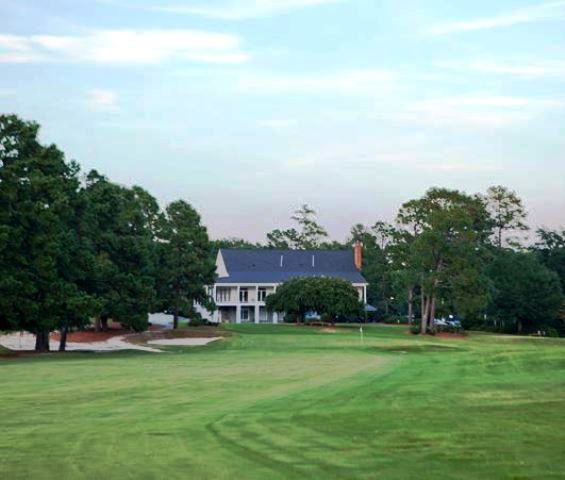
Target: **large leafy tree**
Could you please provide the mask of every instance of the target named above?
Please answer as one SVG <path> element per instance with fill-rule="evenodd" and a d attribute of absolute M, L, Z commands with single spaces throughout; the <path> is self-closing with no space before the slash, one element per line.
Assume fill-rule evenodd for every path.
<path fill-rule="evenodd" d="M 160 304 L 165 309 L 174 313 L 174 328 L 178 328 L 178 320 L 180 312 L 186 313 L 192 311 L 194 302 L 199 302 L 211 311 L 214 307 L 213 301 L 207 291 L 207 287 L 213 283 L 215 278 L 215 263 L 209 254 L 211 246 L 206 229 L 201 223 L 200 216 L 192 206 L 183 201 L 175 201 L 169 205 L 161 219 L 161 225 L 159 231 L 159 272 L 158 291 Z"/>
<path fill-rule="evenodd" d="M 434 318 L 439 306 L 449 300 L 455 310 L 476 311 L 487 302 L 487 292 L 482 287 L 482 251 L 490 232 L 487 212 L 481 199 L 469 196 L 459 191 L 437 188 L 428 191 L 424 197 L 403 204 L 397 218 L 398 225 L 412 235 L 406 256 L 406 267 L 413 277 L 419 278 L 421 294 L 421 332 L 425 333 Z"/>
<path fill-rule="evenodd" d="M 369 227 L 362 224 L 357 224 L 352 227 L 347 241 L 347 245 L 351 245 L 358 241 L 363 245 L 362 268 L 361 272 L 369 284 L 367 291 L 367 302 L 372 305 L 382 312 L 385 317 L 390 313 L 391 305 L 395 297 L 394 282 L 395 284 L 394 271 L 390 257 L 391 226 L 383 222 L 376 222 L 375 226 Z"/>
<path fill-rule="evenodd" d="M 269 248 L 292 249 L 312 249 L 319 248 L 328 236 L 327 232 L 317 221 L 316 211 L 304 203 L 290 218 L 297 223 L 299 229 L 293 228 L 286 229 L 284 230 L 276 229 L 266 234 Z"/>
<path fill-rule="evenodd" d="M 558 275 L 550 270 L 541 263 L 536 255 L 532 253 L 517 252 L 509 249 L 497 251 L 488 268 L 488 273 L 494 287 L 494 294 L 489 308 L 491 316 L 500 323 L 502 327 L 518 333 L 533 331 L 548 326 L 554 326 L 558 313 L 563 301 L 562 291 Z"/>
<path fill-rule="evenodd" d="M 494 231 L 494 243 L 498 248 L 502 248 L 506 242 L 512 245 L 516 242 L 516 238 L 509 236 L 510 232 L 527 231 L 529 228 L 526 223 L 527 213 L 521 199 L 516 193 L 503 186 L 498 185 L 489 187 L 484 198 L 491 220 Z"/>
<path fill-rule="evenodd" d="M 99 304 L 98 316 L 104 328 L 109 317 L 119 322 L 125 327 L 140 331 L 146 328 L 148 315 L 155 305 L 155 280 L 157 260 L 157 253 L 155 243 L 155 230 L 158 219 L 158 204 L 151 195 L 139 187 L 129 188 L 115 184 L 93 170 L 87 176 L 85 186 L 81 193 L 85 204 L 85 210 L 80 227 L 81 235 L 85 238 L 95 257 L 95 270 L 87 285 L 88 291 L 97 297 Z"/>
<path fill-rule="evenodd" d="M 362 314 L 362 309 L 357 290 L 348 282 L 339 278 L 327 277 L 298 277 L 282 283 L 273 294 L 266 296 L 266 308 L 271 311 L 284 312 L 294 318 L 299 322 L 304 320 L 306 314 L 310 312 L 316 312 L 324 318 L 332 322 L 336 321 L 339 317 L 346 317 Z"/>
<path fill-rule="evenodd" d="M 539 229 L 537 233 L 539 238 L 533 248 L 541 262 L 548 268 L 553 271 L 559 276 L 562 290 L 565 294 L 565 230 L 560 230 Z M 559 315 L 559 317 L 556 323 L 556 327 L 562 335 L 565 335 L 565 297 Z"/>
<path fill-rule="evenodd" d="M 537 230 L 538 236 L 538 240 L 533 248 L 534 251 L 538 253 L 543 264 L 557 273 L 560 279 L 562 288 L 565 292 L 565 230 L 560 231 L 556 230 L 542 229 Z"/>
<path fill-rule="evenodd" d="M 0 279 L 0 322 L 3 327 L 23 329 L 36 334 L 36 351 L 49 351 L 49 334 L 52 330 L 82 322 L 89 314 L 94 305 L 93 299 L 84 288 L 84 280 L 89 272 L 89 263 L 87 255 L 83 254 L 82 240 L 77 234 L 75 227 L 79 215 L 78 182 L 78 165 L 73 162 L 66 162 L 63 153 L 53 145 L 47 146 L 41 145 L 37 138 L 39 127 L 36 123 L 23 121 L 15 116 L 0 116 L 0 268 L 2 272 Z"/>

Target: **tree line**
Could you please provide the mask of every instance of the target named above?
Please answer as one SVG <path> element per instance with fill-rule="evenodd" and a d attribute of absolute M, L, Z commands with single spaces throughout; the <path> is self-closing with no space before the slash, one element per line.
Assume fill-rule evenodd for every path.
<path fill-rule="evenodd" d="M 191 205 L 181 200 L 172 202 L 162 211 L 155 198 L 140 186 L 126 187 L 113 182 L 95 170 L 83 174 L 76 162 L 66 160 L 64 154 L 54 145 L 42 145 L 38 139 L 39 124 L 25 121 L 13 115 L 0 115 L 0 286 L 0 330 L 25 330 L 36 334 L 36 351 L 49 351 L 49 334 L 55 330 L 61 331 L 60 350 L 65 350 L 67 332 L 71 329 L 83 327 L 95 317 L 98 328 L 107 328 L 108 318 L 118 321 L 126 328 L 141 331 L 147 328 L 149 312 L 168 310 L 173 313 L 176 328 L 180 312 L 192 312 L 194 300 L 210 306 L 206 286 L 214 282 L 215 264 L 210 254 L 211 244 L 199 215 Z"/>
<path fill-rule="evenodd" d="M 534 244 L 527 245 L 521 235 L 529 230 L 526 210 L 522 200 L 516 193 L 502 186 L 492 186 L 483 194 L 470 195 L 458 190 L 431 188 L 423 197 L 405 202 L 400 208 L 393 223 L 377 221 L 371 226 L 360 224 L 352 226 L 348 237 L 342 242 L 330 240 L 326 229 L 318 223 L 315 210 L 305 204 L 291 216 L 297 227 L 267 232 L 265 245 L 235 238 L 214 241 L 217 248 L 226 247 L 237 248 L 346 249 L 359 239 L 364 247 L 362 272 L 369 283 L 367 294 L 368 302 L 378 308 L 380 319 L 416 323 L 421 333 L 434 331 L 434 318 L 451 315 L 459 317 L 467 328 L 513 333 L 530 333 L 539 331 L 552 335 L 565 335 L 565 231 L 538 229 Z"/>

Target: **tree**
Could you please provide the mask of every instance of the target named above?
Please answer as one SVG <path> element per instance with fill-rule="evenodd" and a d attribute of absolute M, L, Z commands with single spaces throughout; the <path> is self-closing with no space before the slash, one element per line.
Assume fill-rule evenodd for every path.
<path fill-rule="evenodd" d="M 533 253 L 516 252 L 508 249 L 497 251 L 488 268 L 488 274 L 492 281 L 495 291 L 489 309 L 490 315 L 501 322 L 507 327 L 518 333 L 534 331 L 554 324 L 563 301 L 563 297 L 558 275 L 544 266 Z"/>
<path fill-rule="evenodd" d="M 91 277 L 96 273 L 96 258 L 91 248 L 87 238 L 83 235 L 80 227 L 86 207 L 83 196 L 79 193 L 74 200 L 73 209 L 73 215 L 71 227 L 67 231 L 65 246 L 67 253 L 62 269 L 62 273 L 68 282 L 67 288 L 71 289 L 66 295 L 68 302 L 66 315 L 60 321 L 57 326 L 60 333 L 59 351 L 66 351 L 67 333 L 74 328 L 82 328 L 89 324 L 93 315 L 99 310 L 100 304 L 96 296 L 91 293 L 88 288 Z"/>
<path fill-rule="evenodd" d="M 477 306 L 486 301 L 486 295 L 480 287 L 479 281 L 482 264 L 481 252 L 490 232 L 488 225 L 488 215 L 481 200 L 455 190 L 432 188 L 420 199 L 412 200 L 402 205 L 397 218 L 398 224 L 413 237 L 409 243 L 406 258 L 406 267 L 413 277 L 419 278 L 421 294 L 421 332 L 426 333 L 434 318 L 440 302 L 447 300 L 456 306 L 463 303 L 466 294 L 460 285 L 465 285 L 469 288 L 472 281 L 476 282 L 469 291 L 475 298 Z"/>
<path fill-rule="evenodd" d="M 384 250 L 386 246 L 393 242 L 395 239 L 396 231 L 394 227 L 390 224 L 386 222 L 382 221 L 377 221 L 371 228 L 374 235 L 376 241 L 382 250 Z"/>
<path fill-rule="evenodd" d="M 214 240 L 210 240 L 210 257 L 214 263 L 218 253 L 219 249 L 253 249 L 264 248 L 260 243 L 253 243 L 242 238 L 234 237 L 228 237 Z"/>
<path fill-rule="evenodd" d="M 349 236 L 346 242 L 352 244 L 358 241 L 362 243 L 369 237 L 372 236 L 368 227 L 361 223 L 357 223 L 351 227 Z"/>
<path fill-rule="evenodd" d="M 358 293 L 350 283 L 342 279 L 330 277 L 300 277 L 286 281 L 280 285 L 275 293 L 267 296 L 266 301 L 266 307 L 268 311 L 284 312 L 288 315 L 293 316 L 299 322 L 304 321 L 306 313 L 315 312 L 332 322 L 341 317 L 346 317 L 362 314 L 362 308 Z"/>
<path fill-rule="evenodd" d="M 156 298 L 156 278 L 157 252 L 155 234 L 158 208 L 156 200 L 148 193 L 139 187 L 127 188 L 111 182 L 94 170 L 87 175 L 85 187 L 81 191 L 85 205 L 85 210 L 80 226 L 80 233 L 95 256 L 94 273 L 90 276 L 87 286 L 88 292 L 96 296 L 99 302 L 98 317 L 103 328 L 105 328 L 110 317 L 124 326 L 140 332 L 147 327 L 148 313 L 154 309 Z"/>
<path fill-rule="evenodd" d="M 169 204 L 161 220 L 159 235 L 160 244 L 159 281 L 158 293 L 160 302 L 165 309 L 173 312 L 174 318 L 174 329 L 178 327 L 179 312 L 192 312 L 194 302 L 201 302 L 208 310 L 213 310 L 214 304 L 207 291 L 206 287 L 215 281 L 215 263 L 209 254 L 211 246 L 206 229 L 201 223 L 199 214 L 186 202 L 180 200 Z"/>
<path fill-rule="evenodd" d="M 565 292 L 565 230 L 560 231 L 556 230 L 550 230 L 541 228 L 537 232 L 539 238 L 532 250 L 537 253 L 545 266 L 557 273 L 560 279 L 563 291 Z"/>
<path fill-rule="evenodd" d="M 0 119 L 0 267 L 2 274 L 0 281 L 0 323 L 11 328 L 23 329 L 36 334 L 36 351 L 49 351 L 49 333 L 62 325 L 71 325 L 87 317 L 94 304 L 91 297 L 82 287 L 82 281 L 88 273 L 85 258 L 81 253 L 80 240 L 75 231 L 78 202 L 78 165 L 73 162 L 66 162 L 63 154 L 55 145 L 43 146 L 37 140 L 39 126 L 32 122 L 25 122 L 15 116 L 2 115 Z"/>
<path fill-rule="evenodd" d="M 312 249 L 319 248 L 324 239 L 328 237 L 326 230 L 318 224 L 315 210 L 305 204 L 295 211 L 291 218 L 294 221 L 298 224 L 299 230 L 292 228 L 284 230 L 276 229 L 267 234 L 268 248 L 291 249 Z"/>
<path fill-rule="evenodd" d="M 390 293 L 387 292 L 387 297 L 393 297 L 396 303 L 403 302 L 406 307 L 405 312 L 409 323 L 413 323 L 415 316 L 415 303 L 418 285 L 419 285 L 419 275 L 417 269 L 412 267 L 411 263 L 412 259 L 411 254 L 412 243 L 416 237 L 410 231 L 401 229 L 391 228 L 387 229 L 392 239 L 386 243 L 386 263 L 383 269 L 388 272 L 386 281 L 389 285 Z"/>
<path fill-rule="evenodd" d="M 351 229 L 346 244 L 351 245 L 358 241 L 363 245 L 362 268 L 361 273 L 369 284 L 367 290 L 367 302 L 373 305 L 386 316 L 388 315 L 392 300 L 395 295 L 392 290 L 393 282 L 393 271 L 386 243 L 380 235 L 376 232 L 374 227 L 370 228 L 362 224 L 356 224 Z M 380 225 L 385 225 L 385 222 L 376 222 Z"/>
<path fill-rule="evenodd" d="M 301 229 L 299 239 L 300 244 L 298 248 L 305 249 L 316 249 L 322 240 L 328 237 L 328 233 L 317 221 L 317 216 L 316 211 L 304 203 L 294 214 L 291 218 L 299 225 Z"/>
<path fill-rule="evenodd" d="M 267 240 L 267 244 L 269 248 L 282 249 L 299 249 L 300 242 L 299 238 L 299 234 L 297 230 L 293 228 L 284 230 L 276 229 L 266 234 Z"/>
<path fill-rule="evenodd" d="M 254 243 L 249 241 L 242 238 L 234 237 L 228 237 L 224 238 L 215 240 L 210 240 L 210 244 L 213 251 L 215 253 L 220 249 L 253 249 L 262 248 L 262 245 L 259 243 Z"/>
<path fill-rule="evenodd" d="M 488 188 L 487 193 L 484 199 L 486 206 L 491 218 L 494 230 L 494 243 L 498 248 L 502 248 L 504 241 L 503 237 L 505 232 L 518 231 L 527 231 L 529 228 L 525 222 L 527 215 L 526 211 L 521 199 L 515 192 L 510 190 L 503 186 L 492 186 Z M 508 237 L 507 242 L 513 243 L 512 239 Z"/>

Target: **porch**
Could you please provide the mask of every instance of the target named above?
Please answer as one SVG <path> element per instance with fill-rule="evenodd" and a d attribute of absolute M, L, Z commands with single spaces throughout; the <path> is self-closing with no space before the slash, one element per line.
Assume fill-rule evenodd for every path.
<path fill-rule="evenodd" d="M 279 315 L 275 312 L 269 312 L 264 306 L 256 305 L 236 305 L 232 306 L 218 306 L 216 313 L 218 323 L 262 323 L 269 324 L 278 323 Z"/>

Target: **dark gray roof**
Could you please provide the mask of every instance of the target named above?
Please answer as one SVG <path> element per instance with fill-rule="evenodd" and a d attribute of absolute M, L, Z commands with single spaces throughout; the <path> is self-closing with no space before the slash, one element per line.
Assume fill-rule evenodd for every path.
<path fill-rule="evenodd" d="M 328 276 L 337 277 L 355 283 L 368 283 L 354 266 L 353 250 L 290 250 L 268 249 L 220 249 L 229 276 L 217 278 L 217 283 L 279 283 L 294 277 L 313 276 Z M 314 256 L 314 265 L 311 264 Z M 281 265 L 281 255 L 283 260 Z"/>

